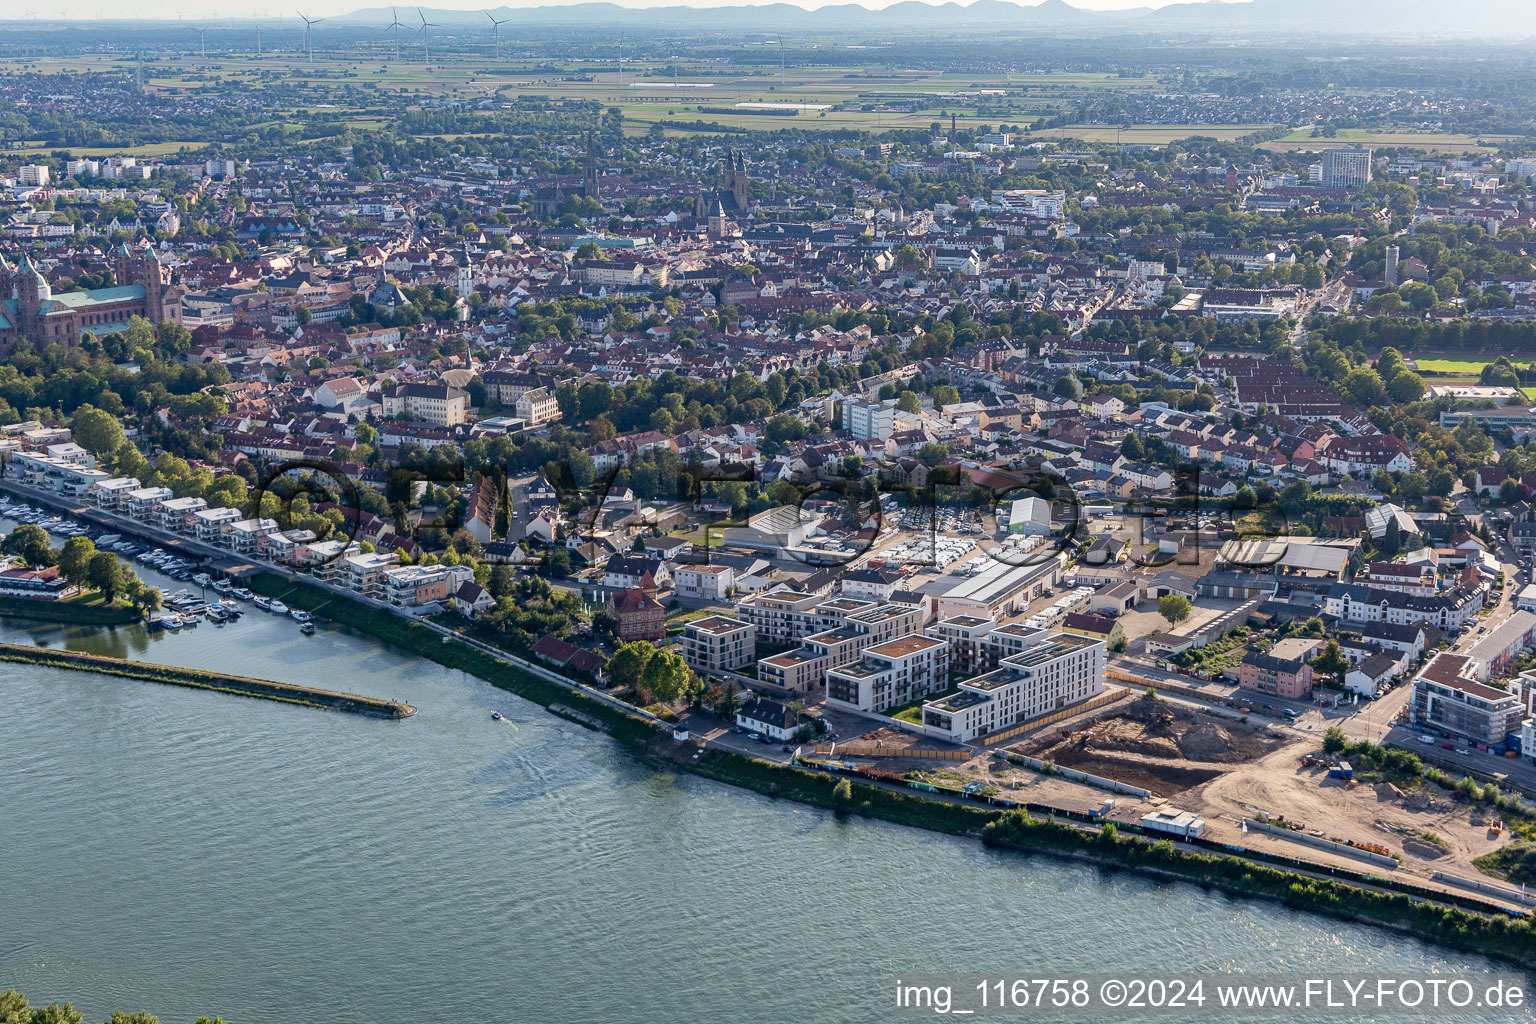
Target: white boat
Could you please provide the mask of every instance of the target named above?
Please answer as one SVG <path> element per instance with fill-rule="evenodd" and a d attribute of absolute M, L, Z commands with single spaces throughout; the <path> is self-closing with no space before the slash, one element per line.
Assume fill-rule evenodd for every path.
<path fill-rule="evenodd" d="M 279 600 L 275 599 L 270 601 L 269 610 L 276 614 L 282 615 L 287 614 L 289 610 L 285 604 Z"/>
<path fill-rule="evenodd" d="M 248 601 L 253 599 L 253 593 L 249 590 L 245 588 L 235 588 L 230 592 L 232 597 L 242 600 Z"/>
<path fill-rule="evenodd" d="M 294 609 L 289 613 L 291 618 L 295 621 L 302 624 L 312 621 L 309 612 L 299 609 Z"/>
<path fill-rule="evenodd" d="M 262 610 L 271 610 L 271 600 L 264 596 L 255 596 L 253 600 L 256 607 Z"/>
<path fill-rule="evenodd" d="M 220 593 L 227 593 L 234 589 L 232 582 L 226 579 L 221 579 L 213 583 L 213 588 Z"/>
<path fill-rule="evenodd" d="M 185 624 L 184 620 L 177 614 L 173 612 L 164 612 L 150 618 L 149 627 L 171 630 L 180 630 Z"/>
<path fill-rule="evenodd" d="M 305 622 L 300 627 L 301 634 L 307 636 L 316 634 L 316 626 L 311 622 Z"/>
<path fill-rule="evenodd" d="M 197 583 L 200 586 L 206 587 L 212 582 L 211 577 L 206 573 L 199 573 L 193 576 L 193 582 Z"/>

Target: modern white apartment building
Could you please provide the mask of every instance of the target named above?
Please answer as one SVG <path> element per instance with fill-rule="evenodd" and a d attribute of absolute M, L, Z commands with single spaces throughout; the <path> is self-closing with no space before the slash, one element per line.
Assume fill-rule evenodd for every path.
<path fill-rule="evenodd" d="M 268 535 L 280 532 L 280 527 L 273 519 L 251 518 L 230 524 L 227 534 L 228 544 L 235 553 L 242 555 L 253 555 L 257 552 L 261 540 Z"/>
<path fill-rule="evenodd" d="M 739 602 L 736 609 L 738 617 L 751 622 L 757 627 L 759 637 L 772 643 L 794 643 L 818 632 L 834 628 L 855 611 L 875 607 L 874 601 L 846 597 L 828 598 L 822 595 L 777 591 L 753 595 Z"/>
<path fill-rule="evenodd" d="M 174 493 L 169 487 L 146 487 L 134 490 L 127 495 L 125 511 L 134 518 L 143 521 L 157 517 L 159 509 L 165 502 L 174 500 Z M 206 501 L 202 507 L 206 509 Z"/>
<path fill-rule="evenodd" d="M 416 607 L 435 602 L 446 602 L 462 583 L 473 581 L 473 571 L 465 566 L 395 566 L 384 569 L 383 599 L 398 607 Z"/>
<path fill-rule="evenodd" d="M 343 571 L 342 560 L 347 556 L 362 553 L 360 545 L 352 544 L 342 540 L 326 540 L 299 545 L 293 552 L 293 565 L 308 571 L 314 578 L 327 582 L 335 582 L 341 579 Z"/>
<path fill-rule="evenodd" d="M 386 553 L 373 552 L 352 555 L 341 559 L 341 583 L 363 596 L 378 599 L 384 597 L 385 571 L 398 563 L 398 557 L 394 552 Z"/>
<path fill-rule="evenodd" d="M 1465 738 L 1472 742 L 1493 746 L 1503 744 L 1512 733 L 1519 734 L 1528 711 L 1518 695 L 1489 684 L 1486 665 L 1476 658 L 1443 652 L 1431 659 L 1414 682 L 1409 712 L 1415 722 Z"/>
<path fill-rule="evenodd" d="M 245 518 L 241 510 L 234 508 L 220 507 L 200 510 L 192 515 L 196 539 L 208 543 L 219 542 L 227 530 L 235 523 Z"/>
<path fill-rule="evenodd" d="M 93 488 L 90 497 L 98 507 L 111 511 L 119 511 L 126 508 L 130 494 L 142 488 L 138 478 L 110 478 L 99 483 Z"/>
<path fill-rule="evenodd" d="M 766 682 L 797 692 L 809 692 L 823 685 L 827 670 L 852 663 L 869 647 L 897 637 L 916 632 L 921 627 L 922 613 L 918 608 L 891 604 L 875 604 L 847 598 L 837 598 L 820 604 L 833 626 L 805 637 L 799 649 L 763 659 L 758 663 L 758 678 Z"/>
<path fill-rule="evenodd" d="M 948 644 L 943 640 L 915 633 L 866 648 L 858 662 L 829 670 L 827 676 L 827 705 L 876 714 L 908 703 L 945 688 L 948 677 Z"/>
<path fill-rule="evenodd" d="M 153 514 L 160 527 L 169 530 L 179 532 L 186 529 L 190 517 L 207 508 L 207 501 L 200 497 L 186 497 L 184 498 L 173 498 L 163 501 L 153 510 Z"/>
<path fill-rule="evenodd" d="M 686 623 L 683 636 L 683 656 L 688 665 L 699 672 L 720 671 L 734 671 L 752 664 L 756 657 L 755 637 L 756 631 L 752 624 L 723 616 L 711 616 Z"/>
<path fill-rule="evenodd" d="M 958 693 L 923 704 L 923 733 L 954 742 L 967 742 L 1085 701 L 1103 692 L 1104 642 L 1067 634 L 1049 635 L 1038 629 L 1021 650 L 1002 659 L 996 669 L 960 683 Z"/>
<path fill-rule="evenodd" d="M 852 398 L 843 402 L 843 428 L 849 431 L 855 439 L 883 441 L 891 437 L 894 432 L 894 407 L 883 402 Z"/>
<path fill-rule="evenodd" d="M 734 588 L 734 575 L 730 566 L 718 565 L 685 564 L 676 566 L 673 572 L 673 586 L 675 596 L 714 601 L 724 601 Z"/>

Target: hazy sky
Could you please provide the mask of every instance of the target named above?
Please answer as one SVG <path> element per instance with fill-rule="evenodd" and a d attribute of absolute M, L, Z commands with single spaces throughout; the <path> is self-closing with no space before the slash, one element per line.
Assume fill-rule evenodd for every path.
<path fill-rule="evenodd" d="M 245 18 L 257 13 L 275 19 L 295 19 L 293 0 L 153 0 L 138 0 L 129 6 L 115 0 L 18 0 L 1 4 L 0 20 L 25 18 L 30 10 L 43 19 L 78 18 L 88 19 L 133 17 L 176 19 L 179 13 L 190 19 L 206 20 L 216 13 L 222 19 Z M 476 10 L 504 6 L 513 8 L 563 5 L 584 0 L 439 0 L 422 6 L 440 9 Z M 360 9 L 389 6 L 379 0 L 305 0 L 303 9 L 313 17 L 337 15 Z M 624 7 L 685 6 L 708 7 L 775 2 L 779 0 L 611 0 Z M 1205 2 L 1201 0 L 1066 0 L 1074 6 L 1085 9 L 1106 10 L 1161 7 L 1176 2 Z M 812 9 L 834 3 L 856 2 L 868 8 L 884 8 L 898 0 L 782 0 Z"/>

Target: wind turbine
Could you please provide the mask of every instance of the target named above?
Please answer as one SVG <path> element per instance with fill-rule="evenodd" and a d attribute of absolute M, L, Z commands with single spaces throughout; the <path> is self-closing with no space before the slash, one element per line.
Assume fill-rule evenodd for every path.
<path fill-rule="evenodd" d="M 618 46 L 618 86 L 623 87 L 623 45 L 624 37 L 622 32 L 619 37 Z"/>
<path fill-rule="evenodd" d="M 260 17 L 258 15 L 255 19 L 256 49 L 258 58 L 262 55 L 262 49 L 261 34 L 262 30 Z"/>
<path fill-rule="evenodd" d="M 301 12 L 299 12 L 299 16 L 304 22 L 303 40 L 306 54 L 310 63 L 313 64 L 312 27 L 317 24 L 321 23 L 326 19 L 311 19 Z"/>
<path fill-rule="evenodd" d="M 785 65 L 785 56 L 784 41 L 780 37 L 778 44 L 780 49 L 781 63 L 781 87 L 784 87 L 787 83 Z"/>
<path fill-rule="evenodd" d="M 397 9 L 392 6 L 392 23 L 384 29 L 390 33 L 394 44 L 395 58 L 398 62 L 400 56 L 399 49 L 399 45 L 398 30 L 405 27 L 404 23 L 401 23 L 398 18 Z"/>
<path fill-rule="evenodd" d="M 430 58 L 428 36 L 427 28 L 432 27 L 438 27 L 433 23 L 427 22 L 421 9 L 418 6 L 418 15 L 421 21 L 421 25 L 417 33 L 421 38 L 423 46 L 424 60 L 428 64 L 430 64 Z"/>
<path fill-rule="evenodd" d="M 510 17 L 499 20 L 495 19 L 489 11 L 485 11 L 487 18 L 491 21 L 493 28 L 493 46 L 495 54 L 495 59 L 499 61 L 501 58 L 501 53 L 499 43 L 499 25 L 511 21 Z"/>
<path fill-rule="evenodd" d="M 201 59 L 206 61 L 206 37 L 207 27 L 201 27 L 194 30 L 199 34 L 200 40 L 200 45 Z"/>

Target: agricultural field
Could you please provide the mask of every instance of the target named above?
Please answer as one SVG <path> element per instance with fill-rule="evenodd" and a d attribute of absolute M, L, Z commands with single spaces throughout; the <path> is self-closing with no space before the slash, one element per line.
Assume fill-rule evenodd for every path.
<path fill-rule="evenodd" d="M 1377 131 L 1369 129 L 1341 129 L 1331 137 L 1313 136 L 1311 128 L 1300 128 L 1286 136 L 1266 143 L 1261 148 L 1277 152 L 1301 150 L 1318 150 L 1341 145 L 1354 145 L 1378 147 L 1405 147 L 1435 152 L 1493 152 L 1499 143 L 1511 140 L 1511 136 L 1496 135 L 1479 138 L 1468 135 L 1446 133 Z"/>

